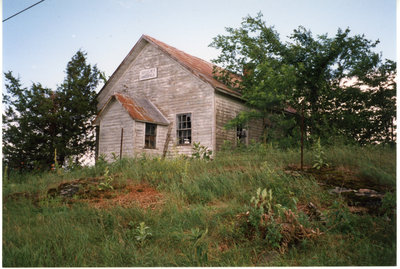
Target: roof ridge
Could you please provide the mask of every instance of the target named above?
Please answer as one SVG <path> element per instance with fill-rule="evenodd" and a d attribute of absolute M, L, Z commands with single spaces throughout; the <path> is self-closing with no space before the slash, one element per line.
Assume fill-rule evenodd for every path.
<path fill-rule="evenodd" d="M 155 38 L 145 34 L 143 34 L 144 37 L 151 40 L 152 41 L 157 44 L 158 43 L 160 43 L 177 51 L 187 55 L 189 56 L 197 59 L 203 61 L 203 62 L 214 66 L 214 65 L 218 67 L 218 66 L 214 64 L 209 61 L 207 61 L 199 57 L 195 56 L 177 48 L 159 40 Z"/>
<path fill-rule="evenodd" d="M 222 82 L 215 78 L 214 67 L 224 69 L 212 63 L 178 49 L 148 35 L 143 34 L 117 68 L 108 80 L 97 94 L 99 97 L 103 90 L 114 86 L 119 77 L 126 71 L 132 61 L 139 55 L 135 51 L 143 49 L 143 41 L 153 45 L 160 49 L 164 53 L 198 78 L 220 92 L 233 96 L 233 97 L 241 99 L 241 93 L 230 88 Z"/>
<path fill-rule="evenodd" d="M 241 93 L 231 89 L 220 81 L 215 78 L 214 73 L 214 67 L 218 68 L 223 69 L 215 64 L 211 63 L 196 56 L 194 56 L 176 48 L 148 35 L 143 34 L 141 37 L 150 43 L 155 45 L 168 55 L 186 68 L 196 76 L 216 89 L 222 90 L 224 92 L 235 96 L 240 98 Z"/>

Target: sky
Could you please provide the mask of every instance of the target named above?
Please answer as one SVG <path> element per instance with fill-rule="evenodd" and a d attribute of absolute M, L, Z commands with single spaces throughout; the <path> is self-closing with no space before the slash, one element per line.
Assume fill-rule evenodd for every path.
<path fill-rule="evenodd" d="M 208 61 L 217 57 L 219 51 L 208 46 L 218 34 L 226 34 L 225 27 L 239 27 L 242 19 L 248 15 L 254 16 L 261 11 L 268 26 L 273 25 L 283 40 L 301 25 L 312 31 L 313 35 L 326 34 L 333 37 L 338 28 L 350 28 L 352 35 L 364 34 L 367 39 L 381 41 L 376 50 L 385 58 L 396 60 L 396 0 L 185 0 L 46 0 L 34 7 L 2 23 L 3 39 L 2 47 L 3 53 L 3 72 L 11 71 L 20 78 L 25 87 L 29 87 L 34 82 L 53 89 L 62 83 L 65 76 L 64 71 L 68 62 L 79 49 L 87 51 L 88 63 L 97 65 L 107 76 L 111 76 L 142 34 L 146 34 L 188 53 Z M 16 13 L 40 1 L 38 0 L 2 0 L 2 12 L 3 20 Z"/>

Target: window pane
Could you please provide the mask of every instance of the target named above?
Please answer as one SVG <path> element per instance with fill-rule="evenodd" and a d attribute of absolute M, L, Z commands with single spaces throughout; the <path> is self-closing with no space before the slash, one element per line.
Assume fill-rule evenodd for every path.
<path fill-rule="evenodd" d="M 156 124 L 146 123 L 145 130 L 145 148 L 147 148 L 154 149 L 156 145 L 156 129 L 157 125 Z"/>
<path fill-rule="evenodd" d="M 180 144 L 190 144 L 191 142 L 191 114 L 189 113 L 187 114 L 183 114 L 177 115 L 177 143 Z"/>

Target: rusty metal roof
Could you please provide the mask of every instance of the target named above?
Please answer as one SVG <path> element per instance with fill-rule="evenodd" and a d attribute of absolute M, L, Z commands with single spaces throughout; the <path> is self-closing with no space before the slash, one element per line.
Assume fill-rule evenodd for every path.
<path fill-rule="evenodd" d="M 286 112 L 294 114 L 297 114 L 297 110 L 290 106 L 288 106 L 283 110 Z"/>
<path fill-rule="evenodd" d="M 156 46 L 187 69 L 187 70 L 212 86 L 217 90 L 227 93 L 238 98 L 241 98 L 241 93 L 231 89 L 221 82 L 214 78 L 213 70 L 214 66 L 222 70 L 223 69 L 213 64 L 194 56 L 188 54 L 154 38 L 146 35 L 142 35 L 138 42 L 134 46 L 125 58 L 111 76 L 102 88 L 97 95 L 98 96 L 107 88 L 113 87 L 121 74 L 126 70 L 137 55 L 141 48 L 143 48 L 143 43 L 147 42 Z M 231 75 L 240 80 L 241 76 L 233 74 Z"/>
<path fill-rule="evenodd" d="M 239 92 L 231 89 L 221 82 L 214 78 L 213 68 L 215 67 L 222 70 L 223 69 L 213 64 L 194 56 L 188 54 L 167 44 L 147 35 L 143 35 L 142 38 L 153 44 L 157 46 L 171 57 L 180 63 L 188 69 L 194 74 L 212 85 L 215 89 L 223 90 L 238 97 L 243 95 Z M 289 106 L 284 109 L 284 111 L 290 113 L 295 114 L 298 112 L 293 108 Z M 235 74 L 231 74 L 236 80 L 241 80 L 240 76 Z"/>
<path fill-rule="evenodd" d="M 213 64 L 194 56 L 188 54 L 154 38 L 143 34 L 142 38 L 155 45 L 170 56 L 188 69 L 195 75 L 207 82 L 217 89 L 221 89 L 227 92 L 236 96 L 240 97 L 241 95 L 240 93 L 229 88 L 224 84 L 214 78 L 213 67 L 220 68 Z M 240 76 L 232 74 L 235 78 L 240 79 Z"/>
<path fill-rule="evenodd" d="M 178 49 L 156 39 L 147 35 L 142 35 L 142 36 L 129 53 L 98 94 L 99 95 L 105 88 L 110 86 L 115 79 L 114 78 L 118 72 L 124 72 L 123 70 L 129 66 L 129 62 L 132 61 L 132 57 L 135 57 L 135 51 L 140 50 L 140 45 L 143 39 L 144 40 L 156 46 L 195 75 L 212 86 L 217 90 L 224 92 L 241 99 L 242 95 L 240 92 L 231 89 L 221 82 L 214 78 L 214 72 L 213 74 L 214 67 L 221 69 L 221 68 L 213 64 L 199 58 L 186 53 Z M 291 107 L 287 107 L 283 111 L 296 114 L 298 112 Z M 133 99 L 131 100 L 133 105 L 128 104 L 129 101 L 125 102 L 127 107 L 135 107 L 135 103 Z M 231 75 L 240 81 L 241 76 L 234 74 Z M 136 111 L 134 108 L 132 111 L 134 115 L 136 115 Z M 135 98 L 135 101 L 139 101 L 140 98 Z M 146 112 L 141 116 L 146 117 Z M 138 112 L 142 110 L 139 108 Z M 165 121 L 167 120 L 162 116 Z M 120 98 L 122 101 L 123 97 Z M 156 107 L 152 104 L 153 107 Z"/>
<path fill-rule="evenodd" d="M 161 125 L 169 125 L 169 122 L 164 116 L 157 108 L 154 104 L 151 103 L 148 99 L 144 98 L 138 98 L 140 97 L 133 98 L 117 93 L 111 96 L 109 100 L 100 111 L 97 116 L 94 122 L 97 123 L 97 121 L 103 112 L 110 102 L 110 101 L 114 99 L 118 101 L 134 120 L 139 121 L 153 123 Z"/>

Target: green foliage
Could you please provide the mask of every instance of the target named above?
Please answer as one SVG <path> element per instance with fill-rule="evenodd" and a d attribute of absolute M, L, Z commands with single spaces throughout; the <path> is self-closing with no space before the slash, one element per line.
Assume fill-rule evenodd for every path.
<path fill-rule="evenodd" d="M 249 224 L 255 229 L 257 233 L 263 234 L 262 236 L 266 241 L 269 246 L 273 248 L 279 248 L 282 237 L 281 232 L 281 225 L 276 221 L 280 216 L 280 215 L 286 208 L 279 204 L 273 203 L 272 190 L 258 188 L 256 192 L 256 196 L 253 196 L 250 201 L 251 206 L 249 212 Z"/>
<path fill-rule="evenodd" d="M 64 165 L 65 170 L 68 171 L 72 171 L 81 167 L 79 163 L 74 160 L 73 156 L 68 156 L 68 157 Z"/>
<path fill-rule="evenodd" d="M 200 230 L 197 226 L 197 228 L 191 229 L 191 234 L 189 234 L 189 239 L 192 243 L 192 254 L 191 258 L 196 266 L 203 266 L 207 263 L 208 259 L 208 253 L 207 255 L 208 248 L 207 244 L 203 241 L 208 232 L 208 231 L 207 227 L 204 231 Z"/>
<path fill-rule="evenodd" d="M 282 230 L 281 225 L 273 221 L 270 221 L 266 226 L 266 232 L 265 239 L 267 243 L 267 245 L 274 249 L 278 249 L 280 248 L 280 244 L 282 240 L 283 237 L 281 233 Z"/>
<path fill-rule="evenodd" d="M 112 160 L 115 162 L 119 160 L 119 155 L 118 155 L 114 152 L 112 152 Z M 144 157 L 145 159 L 145 156 Z"/>
<path fill-rule="evenodd" d="M 298 128 L 298 123 L 294 117 L 285 113 L 272 113 L 267 116 L 267 118 L 271 124 L 268 128 L 266 128 L 264 132 L 265 140 L 267 143 L 271 143 L 275 145 L 280 149 L 297 148 L 300 146 L 300 128 Z"/>
<path fill-rule="evenodd" d="M 59 197 L 53 197 L 47 196 L 39 201 L 39 206 L 41 207 L 50 208 L 54 208 L 59 207 L 62 203 L 62 199 Z"/>
<path fill-rule="evenodd" d="M 60 166 L 57 160 L 57 149 L 55 149 L 54 152 L 54 163 L 50 166 L 52 166 L 51 170 L 55 172 L 59 175 L 61 175 L 62 171 Z"/>
<path fill-rule="evenodd" d="M 96 113 L 96 89 L 100 80 L 100 73 L 96 66 L 92 66 L 86 62 L 86 53 L 78 51 L 67 64 L 66 75 L 63 83 L 55 90 L 43 87 L 40 83 L 33 83 L 30 88 L 26 88 L 21 85 L 19 78 L 15 78 L 11 71 L 5 73 L 5 85 L 7 93 L 3 95 L 4 110 L 3 119 L 3 154 L 4 162 L 9 165 L 10 169 L 28 170 L 39 169 L 49 170 L 54 163 L 53 154 L 57 149 L 57 162 L 61 167 L 68 156 L 74 157 L 76 161 L 95 146 L 95 137 L 92 122 L 93 118 Z"/>
<path fill-rule="evenodd" d="M 38 166 L 43 167 L 45 158 L 48 170 L 53 160 L 54 149 L 49 141 L 53 140 L 55 136 L 54 130 L 57 123 L 57 115 L 54 111 L 55 102 L 53 93 L 50 89 L 42 87 L 40 84 L 33 84 L 31 88 L 22 88 L 19 79 L 14 77 L 12 73 L 5 73 L 5 84 L 8 94 L 3 96 L 4 109 L 3 120 L 3 161 L 8 165 L 10 169 L 25 169 L 26 167 L 33 169 L 36 161 L 41 161 Z"/>
<path fill-rule="evenodd" d="M 338 144 L 336 145 L 323 147 L 325 153 L 326 161 L 333 166 L 342 166 L 344 165 L 350 167 L 356 171 L 357 175 L 367 181 L 373 182 L 373 184 L 386 186 L 390 188 L 395 188 L 396 184 L 396 166 L 393 162 L 393 159 L 396 154 L 396 149 L 388 146 L 380 145 L 363 146 L 349 145 Z"/>
<path fill-rule="evenodd" d="M 337 231 L 341 233 L 350 233 L 354 232 L 355 227 L 354 222 L 355 218 L 353 216 L 349 211 L 347 207 L 344 206 L 344 204 L 338 201 L 334 201 L 332 205 L 330 206 L 330 210 L 328 214 L 327 215 L 327 225 L 331 231 L 332 230 Z"/>
<path fill-rule="evenodd" d="M 364 163 L 366 164 L 360 165 L 360 170 L 359 174 L 366 179 L 370 180 L 377 183 L 381 185 L 391 186 L 395 186 L 396 182 L 396 178 L 394 174 L 389 173 L 380 167 L 378 167 L 374 165 L 369 163 Z"/>
<path fill-rule="evenodd" d="M 329 167 L 329 165 L 326 161 L 325 158 L 325 154 L 320 143 L 320 138 L 318 138 L 317 142 L 314 144 L 313 151 L 314 162 L 312 167 L 318 170 L 319 170 L 324 167 Z"/>
<path fill-rule="evenodd" d="M 314 36 L 311 31 L 301 26 L 294 30 L 285 43 L 280 40 L 279 35 L 273 27 L 269 27 L 263 19 L 263 15 L 259 13 L 254 17 L 248 16 L 243 19 L 240 28 L 226 28 L 227 35 L 216 36 L 210 46 L 220 50 L 220 55 L 213 61 L 226 69 L 215 68 L 214 73 L 215 77 L 234 90 L 240 91 L 247 103 L 256 110 L 243 113 L 233 122 L 237 123 L 257 118 L 267 119 L 269 114 L 283 111 L 290 116 L 289 107 L 294 108 L 297 112 L 304 111 L 305 133 L 317 137 L 321 137 L 322 141 L 329 141 L 332 136 L 337 136 L 363 144 L 378 142 L 393 144 L 395 140 L 396 94 L 396 63 L 389 60 L 383 61 L 380 55 L 373 50 L 379 42 L 366 39 L 363 35 L 351 35 L 349 30 L 338 29 L 335 36 L 329 38 L 327 34 Z M 282 128 L 284 132 L 290 136 L 296 135 L 291 128 Z M 296 118 L 299 126 L 300 117 Z"/>
<path fill-rule="evenodd" d="M 396 196 L 395 194 L 391 192 L 387 192 L 382 200 L 382 204 L 380 209 L 382 214 L 388 216 L 389 218 L 393 218 L 394 215 L 395 217 L 396 211 L 396 207 L 397 209 L 396 202 Z"/>
<path fill-rule="evenodd" d="M 148 238 L 152 236 L 152 233 L 148 230 L 150 230 L 150 227 L 146 226 L 145 222 L 140 222 L 138 226 L 136 227 L 135 232 L 135 238 L 142 248 Z M 133 222 L 130 222 L 130 226 L 133 227 Z"/>
<path fill-rule="evenodd" d="M 3 176 L 3 181 L 7 182 L 9 176 L 8 173 L 8 166 L 6 165 L 4 169 Z"/>
<path fill-rule="evenodd" d="M 256 196 L 253 196 L 250 201 L 254 209 L 261 209 L 262 213 L 264 213 L 268 214 L 272 212 L 272 190 L 267 191 L 267 189 L 263 189 L 261 192 L 261 188 L 258 188 L 256 192 Z"/>
<path fill-rule="evenodd" d="M 218 152 L 211 163 L 188 158 L 142 158 L 122 159 L 110 164 L 99 160 L 95 166 L 78 168 L 64 173 L 60 176 L 49 171 L 37 173 L 19 173 L 9 170 L 9 180 L 3 184 L 3 267 L 181 267 L 204 266 L 210 267 L 235 266 L 346 266 L 396 265 L 396 248 L 395 181 L 376 214 L 356 214 L 349 211 L 346 201 L 331 194 L 312 177 L 299 173 L 288 173 L 287 167 L 296 160 L 297 151 L 279 149 L 273 145 L 254 144 L 239 151 Z M 161 201 L 154 210 L 138 206 L 95 208 L 85 200 L 78 201 L 47 197 L 48 189 L 72 180 L 105 176 L 105 167 L 109 167 L 109 175 L 115 175 L 113 193 L 125 195 L 129 188 L 119 187 L 124 182 L 128 184 L 147 184 L 159 192 Z M 362 170 L 364 163 L 396 178 L 396 153 L 394 149 L 380 146 L 362 147 L 338 145 L 334 147 L 323 147 L 328 162 L 347 169 Z M 314 203 L 321 211 L 326 220 L 325 224 L 308 216 L 304 207 L 310 202 Z M 319 229 L 324 233 L 317 237 L 302 237 L 301 226 L 307 231 Z M 306 153 L 305 158 L 307 164 L 312 164 L 313 158 L 311 151 Z M 140 242 L 136 236 L 152 233 Z M 35 199 L 36 193 L 40 198 L 38 203 Z M 143 227 L 139 233 L 141 221 Z"/>
<path fill-rule="evenodd" d="M 111 184 L 114 180 L 114 178 L 110 175 L 109 174 L 109 169 L 110 168 L 106 167 L 104 173 L 104 181 L 100 183 L 98 189 L 101 190 L 112 190 L 114 189 L 112 185 Z"/>
<path fill-rule="evenodd" d="M 212 155 L 212 150 L 210 150 L 205 146 L 200 144 L 200 142 L 193 142 L 193 150 L 192 157 L 196 159 L 210 160 Z"/>
<path fill-rule="evenodd" d="M 220 150 L 223 151 L 231 151 L 233 148 L 232 142 L 228 140 L 224 140 Z"/>

